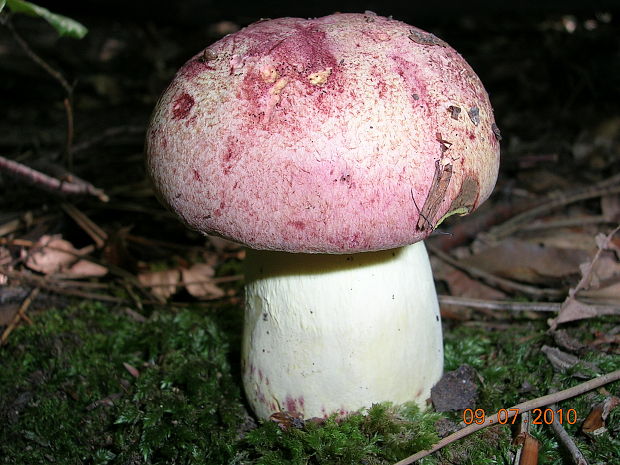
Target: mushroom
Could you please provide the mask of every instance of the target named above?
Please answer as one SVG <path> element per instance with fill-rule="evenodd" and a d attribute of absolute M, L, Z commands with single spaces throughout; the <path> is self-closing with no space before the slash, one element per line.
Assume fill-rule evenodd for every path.
<path fill-rule="evenodd" d="M 245 315 L 241 370 L 247 398 L 258 417 L 266 418 L 281 410 L 309 417 L 345 414 L 381 401 L 424 403 L 443 368 L 442 330 L 432 274 L 423 241 L 447 215 L 470 213 L 486 199 L 494 187 L 499 165 L 499 134 L 488 97 L 477 75 L 457 52 L 433 35 L 398 21 L 369 13 L 332 15 L 315 19 L 286 18 L 261 21 L 221 39 L 186 62 L 161 97 L 151 119 L 146 141 L 147 169 L 160 199 L 190 228 L 247 245 Z"/>

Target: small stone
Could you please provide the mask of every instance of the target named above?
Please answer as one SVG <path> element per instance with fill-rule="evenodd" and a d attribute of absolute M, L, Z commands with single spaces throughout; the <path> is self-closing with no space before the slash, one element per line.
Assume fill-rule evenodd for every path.
<path fill-rule="evenodd" d="M 470 365 L 462 365 L 456 370 L 445 373 L 436 385 L 431 390 L 431 399 L 436 411 L 441 412 L 462 410 L 474 407 L 477 396 L 477 388 L 476 381 L 477 375 L 475 370 Z"/>

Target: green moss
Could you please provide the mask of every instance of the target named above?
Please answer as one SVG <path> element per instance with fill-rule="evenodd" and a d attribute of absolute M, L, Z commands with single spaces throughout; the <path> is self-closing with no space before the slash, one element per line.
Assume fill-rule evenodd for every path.
<path fill-rule="evenodd" d="M 440 415 L 432 413 L 422 413 L 413 405 L 405 405 L 397 407 L 386 404 L 373 405 L 364 415 L 359 413 L 351 415 L 338 423 L 334 418 L 329 418 L 322 424 L 308 421 L 302 429 L 290 428 L 283 432 L 280 426 L 269 422 L 247 434 L 244 442 L 254 459 L 250 462 L 257 465 L 300 464 L 390 464 L 423 448 L 428 448 L 439 439 L 433 427 Z"/>
<path fill-rule="evenodd" d="M 34 326 L 21 329 L 12 335 L 9 345 L 0 352 L 0 413 L 4 424 L 10 426 L 0 431 L 0 463 L 114 463 L 225 463 L 235 455 L 232 449 L 242 411 L 238 388 L 229 373 L 226 339 L 209 319 L 187 311 L 174 315 L 155 315 L 145 324 L 136 323 L 123 314 L 102 306 L 90 304 L 63 311 L 50 311 L 38 318 Z M 136 379 L 122 364 L 129 364 L 141 373 Z"/>
<path fill-rule="evenodd" d="M 19 327 L 0 351 L 0 464 L 227 464 L 250 465 L 291 464 L 389 464 L 436 442 L 435 421 L 443 417 L 459 423 L 463 413 L 443 414 L 420 412 L 413 406 L 375 405 L 364 414 L 355 414 L 340 422 L 331 418 L 320 424 L 309 420 L 304 427 L 283 429 L 270 421 L 253 428 L 247 426 L 247 412 L 243 406 L 238 370 L 239 308 L 221 307 L 207 316 L 202 310 L 187 309 L 174 314 L 167 311 L 153 314 L 144 324 L 134 321 L 124 311 L 96 304 L 86 304 L 36 315 L 34 325 Z M 585 369 L 581 366 L 561 375 L 554 372 L 540 348 L 544 344 L 553 345 L 543 322 L 511 322 L 510 333 L 465 326 L 446 331 L 446 370 L 451 370 L 466 362 L 475 368 L 480 378 L 480 394 L 477 406 L 490 413 L 555 389 L 562 389 L 581 382 L 570 374 Z M 423 460 L 421 464 L 509 464 L 513 450 L 509 427 L 487 428 Z M 561 403 L 563 409 L 575 408 L 580 421 L 565 426 L 591 463 L 615 463 L 620 461 L 620 413 L 613 411 L 607 423 L 609 431 L 599 436 L 586 436 L 578 429 L 591 407 L 605 396 L 595 392 Z M 541 441 L 540 464 L 567 463 L 548 426 L 535 427 L 533 434 Z M 581 357 L 606 372 L 620 368 L 620 356 L 592 350 Z M 597 321 L 599 331 L 608 331 L 614 321 Z M 578 323 L 569 329 L 583 340 Z M 606 388 L 617 393 L 618 383 Z M 131 375 L 132 367 L 139 371 L 139 377 Z"/>

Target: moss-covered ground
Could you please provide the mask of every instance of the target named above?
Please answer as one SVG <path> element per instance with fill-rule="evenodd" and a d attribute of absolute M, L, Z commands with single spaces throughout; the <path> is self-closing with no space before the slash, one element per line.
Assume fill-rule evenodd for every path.
<path fill-rule="evenodd" d="M 230 348 L 239 338 L 228 321 L 238 319 L 235 308 L 208 313 L 203 309 L 157 309 L 143 322 L 122 308 L 83 303 L 34 315 L 34 325 L 17 328 L 0 352 L 0 464 L 390 464 L 437 441 L 436 423 L 442 416 L 458 423 L 461 414 L 422 413 L 411 407 L 374 406 L 366 415 L 354 415 L 344 421 L 308 422 L 300 429 L 267 422 L 256 427 L 244 405 L 237 370 L 238 353 Z M 508 329 L 489 330 L 485 325 L 455 328 L 446 332 L 446 370 L 454 369 L 465 362 L 475 368 L 479 376 L 480 395 L 477 406 L 489 412 L 580 382 L 572 374 L 589 370 L 581 366 L 558 376 L 540 350 L 542 343 L 549 343 L 543 320 L 512 321 Z M 511 431 L 507 426 L 488 428 L 420 462 L 426 464 L 510 464 L 512 456 Z M 604 398 L 603 392 L 594 393 L 566 401 L 560 406 L 577 410 L 579 421 L 573 425 L 564 424 L 592 464 L 620 463 L 620 414 L 614 410 L 608 420 L 607 432 L 599 436 L 585 436 L 578 429 L 593 405 Z M 533 430 L 541 443 L 540 464 L 568 464 L 547 426 Z M 620 356 L 593 351 L 584 357 L 604 372 L 620 368 Z M 606 390 L 617 393 L 618 385 L 609 385 Z"/>

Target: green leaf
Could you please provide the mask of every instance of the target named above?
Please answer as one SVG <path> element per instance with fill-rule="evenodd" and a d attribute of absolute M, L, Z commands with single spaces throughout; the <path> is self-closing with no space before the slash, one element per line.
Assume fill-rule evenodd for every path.
<path fill-rule="evenodd" d="M 0 0 L 0 12 L 2 12 L 2 10 L 3 10 L 6 3 L 6 0 Z"/>
<path fill-rule="evenodd" d="M 57 14 L 53 13 L 46 9 L 35 4 L 22 0 L 0 0 L 0 12 L 5 3 L 13 12 L 26 14 L 32 16 L 36 16 L 46 20 L 54 27 L 60 36 L 67 36 L 79 39 L 83 38 L 87 34 L 88 29 L 80 23 L 70 18 Z"/>

